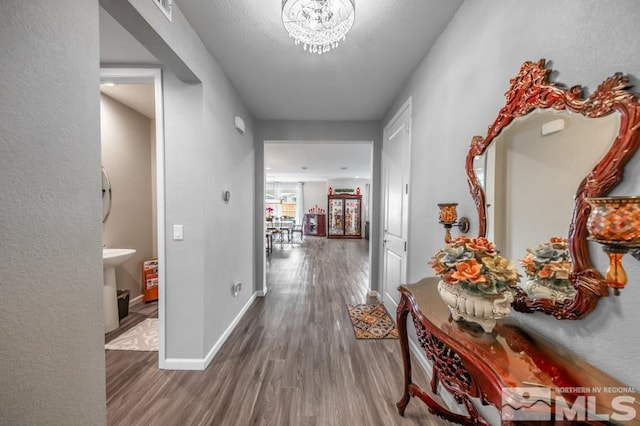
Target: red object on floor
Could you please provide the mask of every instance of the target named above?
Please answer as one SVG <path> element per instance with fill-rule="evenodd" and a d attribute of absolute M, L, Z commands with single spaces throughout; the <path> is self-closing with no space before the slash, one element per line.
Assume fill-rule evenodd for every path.
<path fill-rule="evenodd" d="M 144 302 L 149 302 L 158 300 L 158 262 L 157 258 L 150 260 L 144 261 L 142 267 L 142 288 L 143 298 Z"/>

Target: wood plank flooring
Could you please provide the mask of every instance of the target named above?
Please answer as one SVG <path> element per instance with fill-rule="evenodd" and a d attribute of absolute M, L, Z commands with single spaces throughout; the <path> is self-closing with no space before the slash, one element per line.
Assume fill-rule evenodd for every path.
<path fill-rule="evenodd" d="M 367 302 L 368 264 L 367 240 L 338 240 L 306 236 L 303 244 L 276 244 L 267 261 L 268 296 L 257 299 L 218 353 L 206 371 L 164 371 L 157 369 L 157 352 L 106 351 L 108 425 L 275 425 L 328 425 L 444 425 L 448 423 L 430 414 L 424 404 L 417 400 L 411 400 L 404 417 L 398 415 L 395 404 L 402 394 L 402 366 L 398 340 L 355 340 L 346 304 Z M 105 336 L 108 342 L 148 316 L 158 315 L 153 303 L 132 310 L 121 328 Z M 418 366 L 414 365 L 414 381 L 427 387 L 428 379 Z"/>

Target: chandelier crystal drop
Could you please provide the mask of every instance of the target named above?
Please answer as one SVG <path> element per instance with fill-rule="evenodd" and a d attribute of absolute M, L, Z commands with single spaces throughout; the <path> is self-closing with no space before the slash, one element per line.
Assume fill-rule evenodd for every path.
<path fill-rule="evenodd" d="M 282 17 L 283 23 L 291 38 L 293 38 L 296 45 L 302 44 L 305 51 L 320 54 L 325 53 L 337 47 L 340 41 L 344 40 L 355 19 L 355 0 L 282 0 Z"/>

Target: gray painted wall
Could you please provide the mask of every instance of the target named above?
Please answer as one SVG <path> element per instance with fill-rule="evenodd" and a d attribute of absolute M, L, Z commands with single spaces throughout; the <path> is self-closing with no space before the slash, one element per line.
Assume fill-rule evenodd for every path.
<path fill-rule="evenodd" d="M 327 189 L 328 187 L 327 182 L 304 182 L 304 201 L 303 212 L 307 214 L 310 209 L 317 207 L 325 210 L 326 213 L 327 205 Z"/>
<path fill-rule="evenodd" d="M 130 289 L 130 298 L 132 299 L 142 294 L 141 277 L 141 266 L 143 261 L 155 257 L 153 241 L 157 230 L 154 226 L 154 211 L 152 201 L 152 184 L 155 180 L 152 170 L 152 151 L 155 147 L 155 140 L 151 139 L 152 129 L 156 126 L 154 121 L 108 96 L 101 94 L 101 142 L 102 164 L 109 176 L 112 188 L 112 210 L 103 228 L 103 242 L 109 248 L 131 248 L 136 250 L 135 254 L 128 260 L 116 268 L 116 277 L 117 289 Z"/>
<path fill-rule="evenodd" d="M 380 188 L 382 128 L 379 121 L 256 121 L 255 144 L 255 206 L 264 206 L 264 141 L 275 140 L 282 140 L 317 141 L 321 140 L 350 141 L 369 141 L 373 142 L 372 181 L 372 205 L 380 205 L 380 192 L 374 188 Z M 256 291 L 264 291 L 264 237 L 259 233 L 255 233 L 255 250 L 256 270 L 259 271 L 255 278 Z M 371 224 L 371 259 L 377 259 L 379 250 L 379 217 L 375 216 L 370 218 Z M 378 276 L 379 266 L 377 262 L 371 262 L 371 282 L 372 290 L 378 290 Z M 255 223 L 255 229 L 262 229 L 264 218 L 262 208 L 256 208 Z"/>
<path fill-rule="evenodd" d="M 134 9 L 126 2 L 102 0 L 101 5 L 158 58 L 173 58 L 163 72 L 165 128 L 166 277 L 166 357 L 184 366 L 190 363 L 196 369 L 249 300 L 254 283 L 254 207 L 253 203 L 254 183 L 253 120 L 214 58 L 208 52 L 174 2 L 171 23 L 152 2 L 136 0 L 130 2 Z M 172 241 L 173 224 L 184 225 L 184 241 Z M 234 118 L 238 114 L 246 122 L 246 132 L 242 136 L 234 129 Z M 140 30 L 137 18 L 130 15 L 137 14 L 154 29 L 152 35 Z M 243 283 L 243 290 L 236 299 L 231 295 L 231 284 L 239 281 Z M 191 77 L 186 83 L 177 77 L 185 75 L 186 68 L 201 82 L 195 85 Z M 221 199 L 224 190 L 231 190 L 231 201 L 227 204 Z"/>
<path fill-rule="evenodd" d="M 400 93 L 383 122 L 387 122 L 410 94 L 413 98 L 411 179 L 416 189 L 411 196 L 408 277 L 410 283 L 433 274 L 427 262 L 443 243 L 443 230 L 437 219 L 437 203 L 447 201 L 459 202 L 459 214 L 473 219 L 470 235 L 477 234 L 477 215 L 465 179 L 464 160 L 472 135 L 483 135 L 505 101 L 503 94 L 525 60 L 549 59 L 555 72 L 551 78 L 568 86 L 582 84 L 591 92 L 606 78 L 618 71 L 633 75 L 635 84 L 640 73 L 640 9 L 636 0 L 602 1 L 596 0 L 544 1 L 467 0 Z M 630 386 L 640 389 L 640 368 L 636 360 L 640 334 L 637 307 L 640 303 L 640 263 L 627 255 L 625 262 L 629 275 L 629 282 L 621 297 L 610 297 L 600 302 L 596 311 L 582 321 L 561 321 L 539 314 L 514 316 Z M 625 181 L 615 192 L 622 194 L 640 194 L 640 160 L 639 156 L 628 166 Z M 601 270 L 606 270 L 604 255 L 598 250 L 592 256 L 597 259 Z"/>
<path fill-rule="evenodd" d="M 0 4 L 0 181 L 0 372 L 0 425 L 101 425 L 106 419 L 102 285 L 99 115 L 98 1 L 60 0 L 54 8 L 49 1 L 3 0 Z"/>

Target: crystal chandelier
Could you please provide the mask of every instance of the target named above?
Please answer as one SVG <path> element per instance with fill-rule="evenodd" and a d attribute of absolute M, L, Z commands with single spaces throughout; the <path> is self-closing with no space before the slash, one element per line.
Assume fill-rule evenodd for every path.
<path fill-rule="evenodd" d="M 282 17 L 283 23 L 290 37 L 294 39 L 296 45 L 302 43 L 305 50 L 314 53 L 322 54 L 338 46 L 340 40 L 344 40 L 347 33 L 352 27 L 355 16 L 355 0 L 282 0 Z"/>

